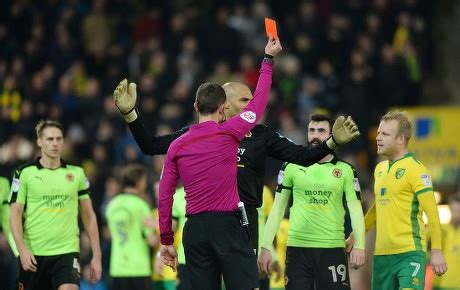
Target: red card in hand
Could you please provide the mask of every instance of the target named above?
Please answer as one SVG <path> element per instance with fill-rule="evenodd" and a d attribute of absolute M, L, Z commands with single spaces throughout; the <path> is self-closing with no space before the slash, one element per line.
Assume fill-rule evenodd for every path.
<path fill-rule="evenodd" d="M 272 19 L 268 18 L 265 18 L 265 23 L 266 33 L 269 38 L 270 36 L 270 35 L 274 38 L 278 38 L 276 23 L 276 21 Z"/>

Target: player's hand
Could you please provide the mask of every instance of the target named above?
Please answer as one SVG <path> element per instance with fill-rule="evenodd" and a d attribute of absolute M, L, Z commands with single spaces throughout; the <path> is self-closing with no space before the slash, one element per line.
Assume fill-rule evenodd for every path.
<path fill-rule="evenodd" d="M 22 267 L 25 271 L 36 272 L 37 270 L 37 262 L 34 256 L 30 252 L 27 248 L 22 248 L 24 249 L 19 250 L 20 259 Z"/>
<path fill-rule="evenodd" d="M 281 276 L 281 267 L 280 269 L 279 263 L 278 261 L 274 261 L 272 264 L 272 272 L 276 273 L 275 274 L 275 282 L 278 282 L 280 280 Z"/>
<path fill-rule="evenodd" d="M 431 263 L 433 270 L 436 275 L 441 276 L 447 271 L 447 264 L 441 250 L 437 249 L 432 249 L 431 254 Z"/>
<path fill-rule="evenodd" d="M 346 243 L 346 247 L 345 248 L 347 253 L 350 253 L 352 251 L 354 243 L 354 236 L 352 232 L 346 240 L 345 243 Z"/>
<path fill-rule="evenodd" d="M 269 277 L 271 272 L 272 263 L 272 259 L 270 251 L 264 248 L 261 248 L 261 252 L 259 256 L 258 261 L 259 273 L 260 273 L 265 276 Z"/>
<path fill-rule="evenodd" d="M 154 268 L 155 274 L 162 278 L 163 276 L 164 265 L 165 265 L 160 257 L 160 255 L 157 255 L 155 259 L 154 266 Z M 158 254 L 160 254 L 159 252 Z"/>
<path fill-rule="evenodd" d="M 339 116 L 336 120 L 333 126 L 332 131 L 332 136 L 327 141 L 328 148 L 335 149 L 337 146 L 345 144 L 358 137 L 360 133 L 356 124 L 349 115 L 345 120 L 344 116 Z"/>
<path fill-rule="evenodd" d="M 365 251 L 361 249 L 354 248 L 351 252 L 350 255 L 350 266 L 351 268 L 356 270 L 363 266 L 365 262 Z"/>
<path fill-rule="evenodd" d="M 166 265 L 172 268 L 173 271 L 176 272 L 178 263 L 177 257 L 177 253 L 175 249 L 172 245 L 161 245 L 160 250 L 160 254 L 162 262 Z"/>
<path fill-rule="evenodd" d="M 129 123 L 133 121 L 137 118 L 137 113 L 135 109 L 137 96 L 136 87 L 136 83 L 128 83 L 127 79 L 123 79 L 119 84 L 114 91 L 113 95 L 113 99 L 120 112 L 121 112 L 126 122 Z"/>
<path fill-rule="evenodd" d="M 271 55 L 272 56 L 276 56 L 282 49 L 279 38 L 276 38 L 270 37 L 265 48 L 265 54 Z"/>
<path fill-rule="evenodd" d="M 99 257 L 93 257 L 90 264 L 90 282 L 94 284 L 94 283 L 98 282 L 101 278 L 102 269 L 101 262 L 101 258 Z"/>

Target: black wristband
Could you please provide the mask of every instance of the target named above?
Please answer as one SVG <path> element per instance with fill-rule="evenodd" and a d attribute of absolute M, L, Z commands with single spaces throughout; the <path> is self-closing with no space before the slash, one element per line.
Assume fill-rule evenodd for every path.
<path fill-rule="evenodd" d="M 274 59 L 273 58 L 273 56 L 266 53 L 264 54 L 264 58 Z"/>
<path fill-rule="evenodd" d="M 274 64 L 273 56 L 267 57 L 264 56 L 263 61 L 264 62 L 268 63 L 272 65 Z"/>

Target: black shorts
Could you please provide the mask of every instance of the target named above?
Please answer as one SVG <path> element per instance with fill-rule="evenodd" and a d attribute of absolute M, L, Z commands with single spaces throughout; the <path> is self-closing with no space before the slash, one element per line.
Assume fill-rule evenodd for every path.
<path fill-rule="evenodd" d="M 259 219 L 258 212 L 256 207 L 248 207 L 250 206 L 246 207 L 246 211 L 249 223 L 249 230 L 250 238 L 252 246 L 255 251 L 257 256 L 259 237 Z"/>
<path fill-rule="evenodd" d="M 178 277 L 179 282 L 177 286 L 177 290 L 192 290 L 189 279 L 189 275 L 188 270 L 186 264 L 179 264 L 178 267 L 178 274 L 177 279 Z"/>
<path fill-rule="evenodd" d="M 35 256 L 37 263 L 37 272 L 30 272 L 23 269 L 19 258 L 18 257 L 19 271 L 17 282 L 18 289 L 31 290 L 42 290 L 58 289 L 60 285 L 67 284 L 71 284 L 80 285 L 80 262 L 79 253 L 70 253 L 66 254 L 49 256 Z"/>
<path fill-rule="evenodd" d="M 296 290 L 300 289 L 305 290 L 337 290 L 350 289 L 350 283 L 349 279 L 347 257 L 344 248 L 311 248 L 287 247 L 286 258 L 286 269 L 285 274 L 286 286 L 285 290 Z"/>
<path fill-rule="evenodd" d="M 149 276 L 145 276 L 147 277 L 112 277 L 112 285 L 111 290 L 150 290 L 151 288 L 151 280 Z"/>
<path fill-rule="evenodd" d="M 248 228 L 241 226 L 238 216 L 235 212 L 227 212 L 223 213 L 205 213 L 189 216 L 183 231 L 183 242 L 185 253 L 187 269 L 189 274 L 189 281 L 193 290 L 213 290 L 220 289 L 221 285 L 221 276 L 223 275 L 225 285 L 227 290 L 247 290 L 258 287 L 258 273 L 256 256 L 250 243 Z"/>

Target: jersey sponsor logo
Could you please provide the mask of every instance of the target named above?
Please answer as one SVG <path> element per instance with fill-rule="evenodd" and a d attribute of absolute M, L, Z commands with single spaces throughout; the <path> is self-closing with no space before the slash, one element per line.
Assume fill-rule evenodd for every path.
<path fill-rule="evenodd" d="M 14 178 L 12 182 L 12 184 L 11 188 L 12 192 L 16 192 L 19 191 L 20 187 L 20 180 L 18 178 Z"/>
<path fill-rule="evenodd" d="M 256 121 L 256 114 L 254 112 L 250 111 L 248 111 L 241 113 L 240 116 L 242 119 L 252 124 L 253 123 Z"/>
<path fill-rule="evenodd" d="M 386 188 L 381 188 L 380 193 L 381 196 L 384 196 L 386 193 Z"/>
<path fill-rule="evenodd" d="M 278 176 L 277 180 L 279 185 L 281 185 L 283 182 L 284 176 L 284 172 L 285 171 L 281 170 L 278 175 Z"/>
<path fill-rule="evenodd" d="M 398 179 L 402 178 L 405 172 L 405 169 L 403 168 L 398 168 L 395 173 L 396 180 L 397 179 Z"/>
<path fill-rule="evenodd" d="M 340 178 L 342 176 L 342 172 L 341 169 L 335 168 L 332 173 L 336 178 Z"/>
<path fill-rule="evenodd" d="M 358 178 L 354 178 L 353 181 L 353 186 L 355 191 L 357 192 L 361 192 L 361 190 Z"/>
<path fill-rule="evenodd" d="M 67 173 L 66 176 L 67 181 L 69 182 L 73 182 L 74 180 L 74 175 L 71 173 Z"/>
<path fill-rule="evenodd" d="M 427 174 L 422 174 L 421 177 L 423 182 L 425 186 L 432 186 L 431 180 L 429 175 Z"/>
<path fill-rule="evenodd" d="M 249 138 L 252 137 L 252 132 L 250 131 L 246 133 L 245 136 L 245 137 Z"/>

